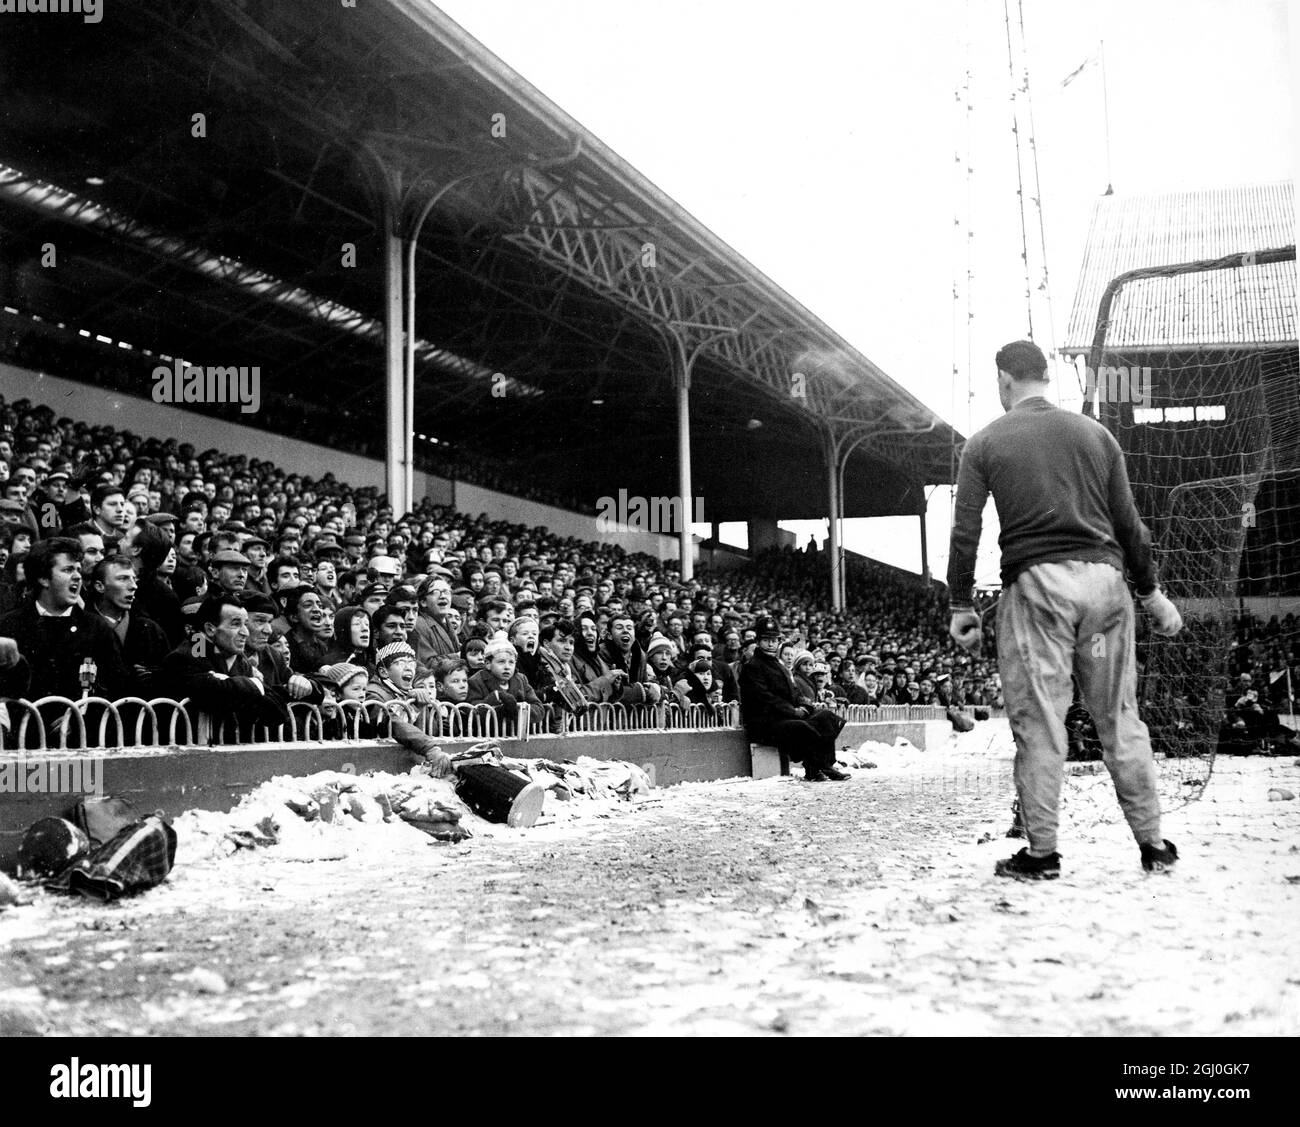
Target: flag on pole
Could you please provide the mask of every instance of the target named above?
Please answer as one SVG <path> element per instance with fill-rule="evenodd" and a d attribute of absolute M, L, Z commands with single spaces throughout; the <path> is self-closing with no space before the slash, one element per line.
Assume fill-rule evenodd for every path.
<path fill-rule="evenodd" d="M 1065 88 L 1085 71 L 1089 67 L 1097 63 L 1099 58 L 1099 53 L 1095 52 L 1087 58 L 1074 70 L 1061 81 L 1061 87 Z"/>

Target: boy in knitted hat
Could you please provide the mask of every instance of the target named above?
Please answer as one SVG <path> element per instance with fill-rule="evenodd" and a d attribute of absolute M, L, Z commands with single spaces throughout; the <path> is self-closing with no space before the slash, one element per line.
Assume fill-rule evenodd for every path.
<path fill-rule="evenodd" d="M 513 723 L 520 701 L 540 710 L 542 705 L 526 676 L 516 670 L 517 651 L 503 631 L 490 638 L 485 650 L 486 666 L 469 679 L 468 703 L 487 703 L 496 708 L 499 717 Z"/>
<path fill-rule="evenodd" d="M 337 701 L 354 701 L 359 702 L 365 699 L 369 676 L 365 667 L 347 662 L 340 662 L 325 668 L 323 677 Z"/>
<path fill-rule="evenodd" d="M 646 667 L 642 683 L 659 685 L 661 692 L 660 699 L 666 702 L 677 700 L 686 704 L 685 694 L 677 694 L 674 686 L 673 665 L 679 653 L 675 641 L 661 634 L 654 634 L 646 645 Z"/>
<path fill-rule="evenodd" d="M 376 655 L 376 672 L 367 685 L 364 699 L 371 701 L 409 703 L 416 707 L 432 705 L 436 702 L 436 697 L 430 690 L 413 688 L 416 672 L 416 658 L 414 649 L 405 641 L 390 642 L 379 649 Z"/>
<path fill-rule="evenodd" d="M 355 707 L 340 709 L 337 704 L 343 702 L 361 703 L 365 698 L 369 675 L 365 667 L 340 661 L 323 669 L 319 679 L 326 687 L 328 694 L 321 710 L 326 719 L 325 739 L 353 738 L 371 738 L 379 733 L 374 720 Z"/>

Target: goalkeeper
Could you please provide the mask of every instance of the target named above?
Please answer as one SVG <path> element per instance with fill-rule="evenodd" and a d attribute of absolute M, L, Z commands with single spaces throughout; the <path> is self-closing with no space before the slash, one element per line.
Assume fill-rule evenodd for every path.
<path fill-rule="evenodd" d="M 1050 404 L 1045 397 L 1048 378 L 1045 356 L 1031 341 L 1016 341 L 996 354 L 999 396 L 1005 415 L 969 438 L 961 458 L 948 572 L 952 637 L 967 650 L 978 651 L 983 630 L 971 596 L 983 509 L 991 491 L 999 518 L 1002 592 L 995 622 L 999 669 L 1016 749 L 1015 782 L 1029 846 L 995 866 L 996 875 L 1018 879 L 1055 879 L 1061 873 L 1057 842 L 1060 796 L 1067 753 L 1066 714 L 1072 699 L 1072 674 L 1076 676 L 1103 748 L 1103 757 L 1147 872 L 1165 871 L 1178 859 L 1175 846 L 1164 838 L 1149 731 L 1137 714 L 1133 603 L 1125 579 L 1126 570 L 1158 634 L 1173 636 L 1182 628 L 1181 615 L 1158 588 L 1149 532 L 1136 511 L 1121 448 L 1100 423 Z"/>

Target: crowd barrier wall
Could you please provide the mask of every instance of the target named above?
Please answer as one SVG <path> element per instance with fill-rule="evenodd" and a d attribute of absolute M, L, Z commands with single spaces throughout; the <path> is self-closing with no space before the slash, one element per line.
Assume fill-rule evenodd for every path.
<path fill-rule="evenodd" d="M 43 698 L 35 702 L 0 701 L 0 728 L 5 750 L 0 750 L 0 868 L 12 870 L 23 831 L 41 816 L 66 817 L 83 792 L 112 794 L 128 798 L 142 814 L 158 810 L 171 817 L 189 809 L 228 811 L 248 792 L 276 775 L 302 776 L 325 770 L 403 772 L 419 761 L 419 756 L 383 735 L 358 735 L 367 723 L 383 730 L 388 720 L 380 705 L 351 705 L 329 716 L 313 706 L 294 705 L 293 739 L 243 743 L 224 742 L 229 732 L 202 715 L 191 721 L 183 701 Z M 478 726 L 468 718 L 496 715 L 470 706 L 457 706 L 452 722 L 425 709 L 417 725 L 451 753 L 487 738 L 497 739 L 504 755 L 521 758 L 626 760 L 642 766 L 655 786 L 747 776 L 751 770 L 749 744 L 734 708 L 609 707 L 606 721 L 593 709 L 587 728 L 553 724 L 550 711 L 525 710 L 526 722 L 502 726 L 494 719 Z M 839 742 L 853 745 L 870 738 L 891 744 L 900 735 L 924 749 L 928 735 L 948 725 L 931 718 L 881 717 L 881 710 L 855 706 L 844 710 L 848 720 Z M 343 738 L 319 739 L 327 723 L 352 734 Z M 27 789 L 31 778 L 42 779 L 42 790 Z M 134 743 L 111 739 L 125 733 Z M 25 782 L 14 786 L 18 771 Z"/>

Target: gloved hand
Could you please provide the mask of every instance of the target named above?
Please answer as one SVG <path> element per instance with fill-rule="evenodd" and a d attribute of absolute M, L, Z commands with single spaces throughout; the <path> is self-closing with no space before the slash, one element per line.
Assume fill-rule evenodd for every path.
<path fill-rule="evenodd" d="M 965 608 L 952 610 L 949 632 L 951 637 L 963 648 L 975 654 L 979 651 L 982 639 L 982 628 L 980 616 L 972 609 Z"/>
<path fill-rule="evenodd" d="M 1172 637 L 1178 634 L 1183 625 L 1182 617 L 1175 605 L 1166 597 L 1160 589 L 1156 588 L 1148 595 L 1140 597 L 1141 603 L 1153 620 L 1153 631 L 1161 636 Z"/>
<path fill-rule="evenodd" d="M 453 773 L 453 764 L 452 757 L 435 746 L 426 753 L 426 760 L 431 770 L 432 777 L 441 778 L 450 777 Z"/>

